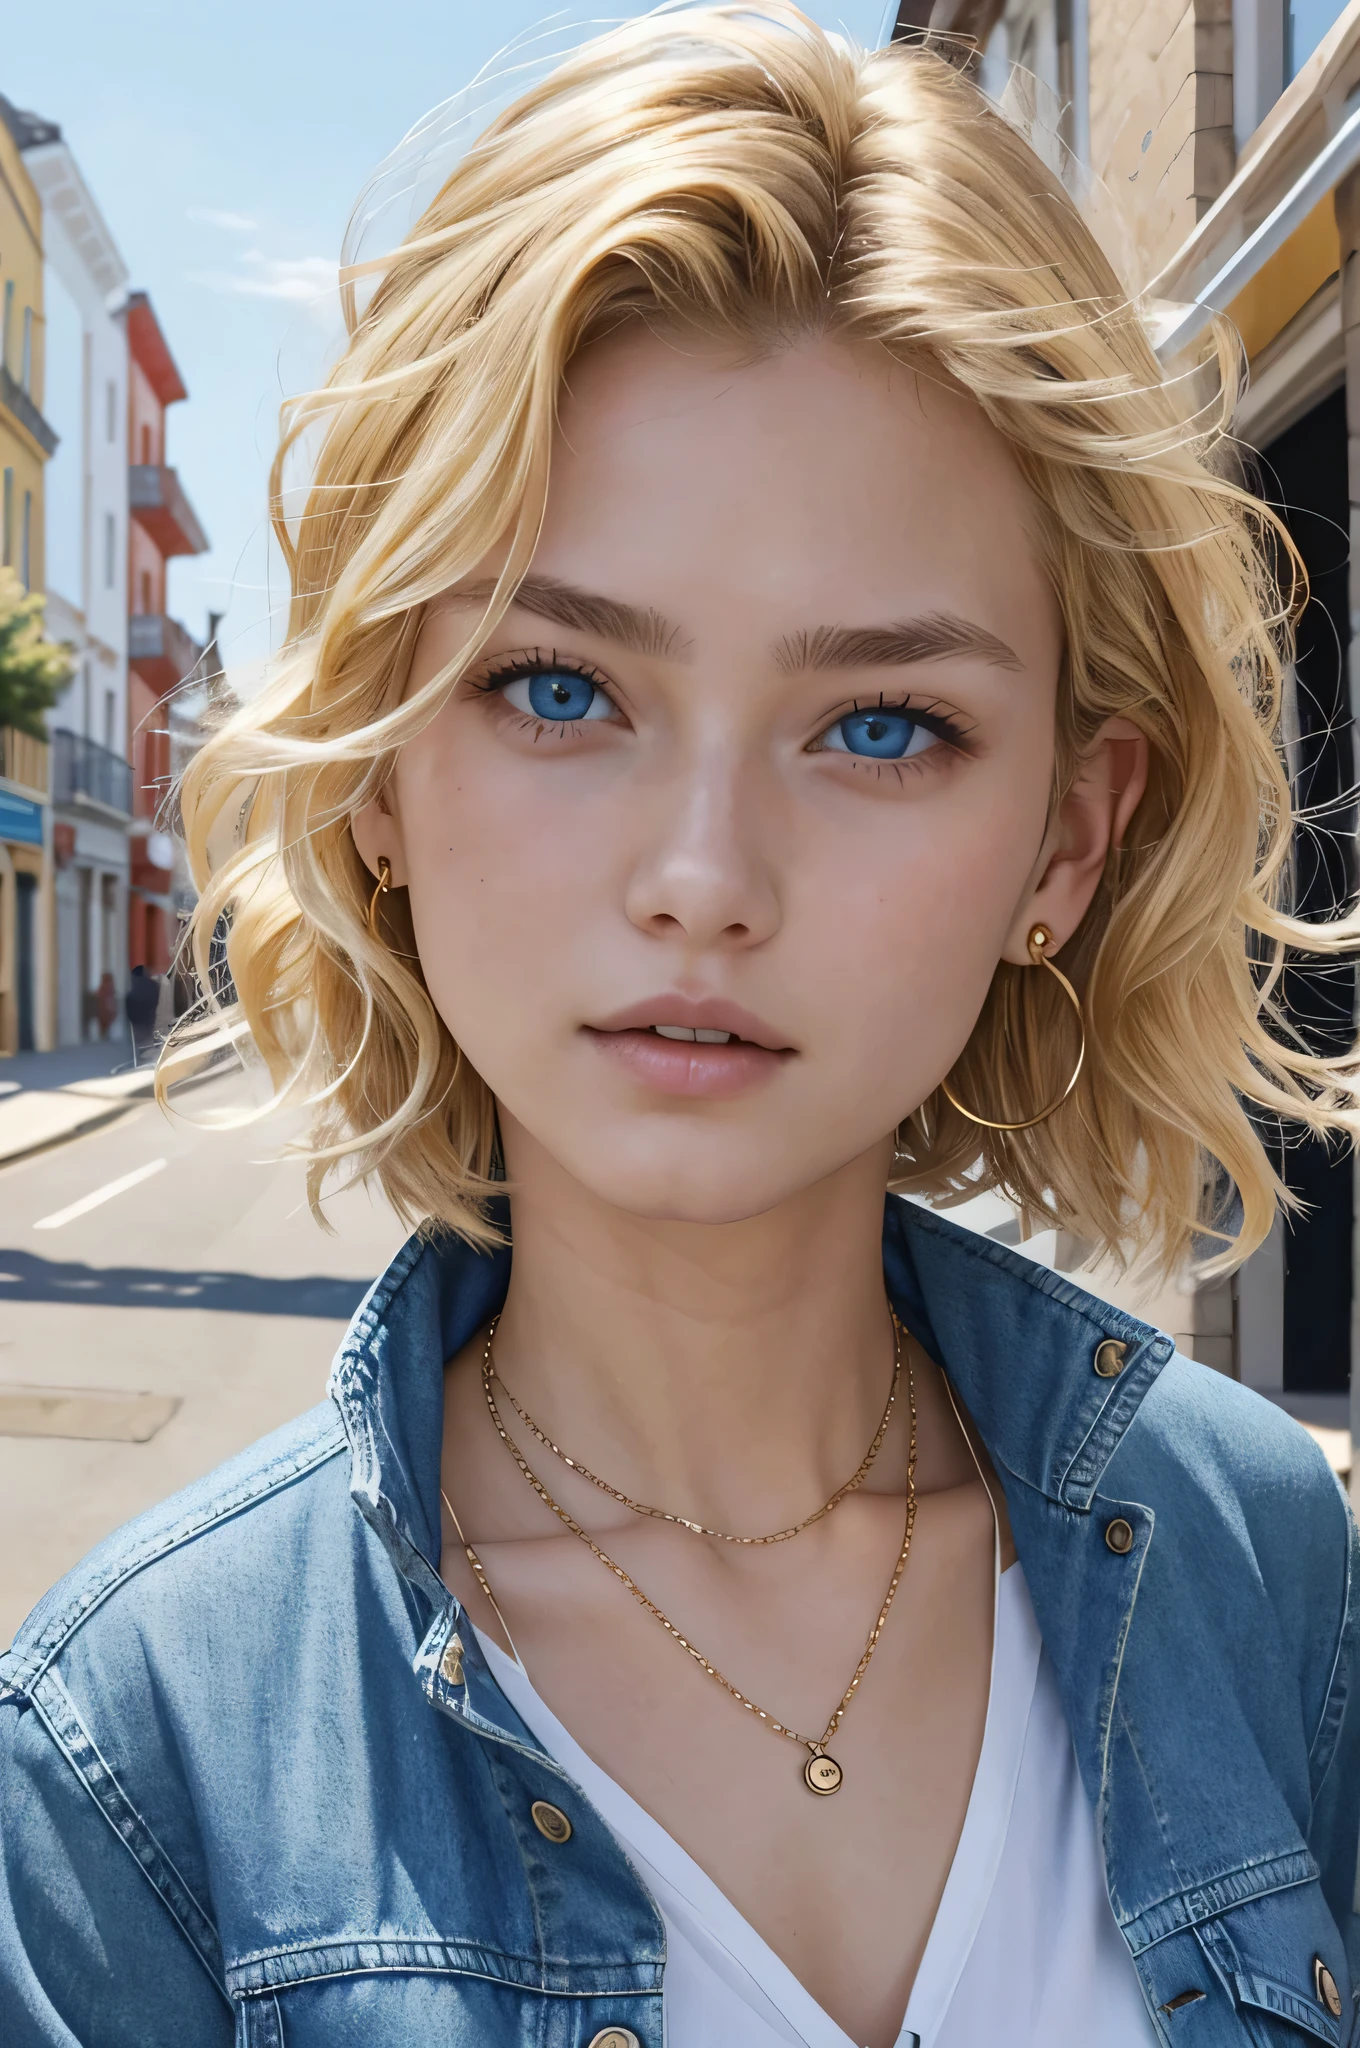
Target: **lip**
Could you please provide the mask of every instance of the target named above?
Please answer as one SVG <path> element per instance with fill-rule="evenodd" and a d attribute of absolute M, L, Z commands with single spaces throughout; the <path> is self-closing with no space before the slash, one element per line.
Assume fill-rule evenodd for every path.
<path fill-rule="evenodd" d="M 644 1000 L 589 1024 L 586 1028 L 600 1034 L 636 1031 L 647 1032 L 652 1025 L 670 1025 L 687 1028 L 725 1031 L 755 1047 L 774 1054 L 788 1054 L 796 1051 L 777 1029 L 741 1006 L 720 998 L 691 998 L 674 991 Z M 723 1046 L 707 1050 L 729 1050 Z"/>
<path fill-rule="evenodd" d="M 671 993 L 632 1005 L 584 1028 L 594 1044 L 649 1093 L 711 1101 L 730 1100 L 768 1082 L 795 1052 L 772 1026 L 740 1006 L 717 998 L 697 999 Z M 722 1044 L 670 1040 L 651 1032 L 652 1025 L 671 1025 L 733 1033 L 732 1041 Z"/>

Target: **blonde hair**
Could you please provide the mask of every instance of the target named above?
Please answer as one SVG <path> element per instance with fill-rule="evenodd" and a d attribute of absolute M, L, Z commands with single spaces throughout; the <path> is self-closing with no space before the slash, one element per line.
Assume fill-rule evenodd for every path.
<path fill-rule="evenodd" d="M 937 1091 L 900 1126 L 896 1185 L 955 1200 L 989 1187 L 1111 1250 L 1151 1249 L 1173 1264 L 1207 1226 L 1235 1258 L 1263 1240 L 1284 1193 L 1253 1125 L 1263 1117 L 1325 1134 L 1355 1121 L 1346 1071 L 1292 1038 L 1273 996 L 1285 944 L 1336 952 L 1356 939 L 1354 924 L 1302 925 L 1285 915 L 1291 802 L 1277 737 L 1289 639 L 1274 569 L 1296 558 L 1271 514 L 1229 478 L 1219 453 L 1238 383 L 1234 340 L 1222 325 L 1214 340 L 1218 394 L 1205 412 L 1161 371 L 1133 305 L 1056 177 L 966 78 L 924 46 L 853 52 L 782 0 L 662 11 L 585 45 L 491 124 L 394 254 L 359 270 L 377 282 L 362 311 L 346 278 L 348 347 L 324 389 L 289 407 L 274 479 L 275 526 L 293 577 L 287 641 L 266 688 L 208 740 L 185 776 L 181 803 L 199 897 L 192 958 L 206 986 L 222 929 L 236 1001 L 225 1009 L 211 996 L 178 1047 L 188 1057 L 210 1032 L 252 1037 L 278 1088 L 303 1088 L 315 1106 L 311 1198 L 339 1161 L 378 1178 L 399 1212 L 483 1238 L 494 1169 L 495 1107 L 429 999 L 400 892 L 377 939 L 365 929 L 371 882 L 348 819 L 384 787 L 398 750 L 433 717 L 505 609 L 537 542 L 559 386 L 572 355 L 631 316 L 688 323 L 763 349 L 826 333 L 868 339 L 970 393 L 1013 449 L 1036 501 L 1066 632 L 1055 791 L 1065 788 L 1082 746 L 1112 714 L 1134 721 L 1151 744 L 1151 786 L 1063 962 L 1084 991 L 1088 1051 L 1078 1090 L 1049 1120 L 1016 1135 L 977 1131 Z M 1060 1091 L 1074 1056 L 1070 1016 L 1050 975 L 1003 964 L 950 1082 L 964 1102 L 1018 1118 Z M 406 702 L 401 697 L 421 611 L 508 533 L 512 543 L 495 599 L 460 658 Z M 282 514 L 283 463 L 305 433 L 320 443 L 305 508 L 292 529 Z M 234 819 L 248 820 L 223 858 L 209 858 Z"/>

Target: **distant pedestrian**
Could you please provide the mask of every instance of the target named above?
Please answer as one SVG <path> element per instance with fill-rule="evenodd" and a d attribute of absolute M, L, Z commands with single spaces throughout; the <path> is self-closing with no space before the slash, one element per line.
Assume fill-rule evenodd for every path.
<path fill-rule="evenodd" d="M 134 1063 L 154 1049 L 155 1029 L 160 992 L 160 978 L 148 973 L 142 964 L 133 967 L 125 1001 L 125 1008 L 131 1033 Z"/>

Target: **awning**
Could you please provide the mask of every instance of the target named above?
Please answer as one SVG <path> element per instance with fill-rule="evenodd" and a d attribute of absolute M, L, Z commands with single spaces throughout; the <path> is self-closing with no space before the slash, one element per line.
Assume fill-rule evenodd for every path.
<path fill-rule="evenodd" d="M 43 819 L 43 807 L 35 802 L 0 789 L 0 840 L 11 842 L 41 846 L 44 840 Z"/>
<path fill-rule="evenodd" d="M 1326 240 L 1332 193 L 1339 182 L 1360 162 L 1360 111 L 1357 107 L 1272 210 L 1189 303 L 1166 308 L 1155 344 L 1160 358 L 1166 362 L 1181 353 L 1204 331 L 1215 314 L 1228 312 L 1271 261 L 1281 255 L 1296 236 L 1309 247 Z M 1148 295 L 1156 297 L 1155 280 Z"/>

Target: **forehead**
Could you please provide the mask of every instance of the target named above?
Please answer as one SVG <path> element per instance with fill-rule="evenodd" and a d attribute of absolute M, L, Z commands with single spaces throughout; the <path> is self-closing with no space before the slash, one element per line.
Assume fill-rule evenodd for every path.
<path fill-rule="evenodd" d="M 733 600 L 749 612 L 810 614 L 820 619 L 891 615 L 906 605 L 954 604 L 1001 632 L 1017 606 L 1053 608 L 1032 540 L 1034 508 L 1009 447 L 971 399 L 898 363 L 876 344 L 825 338 L 752 360 L 701 338 L 667 339 L 635 326 L 584 352 L 571 366 L 562 394 L 547 513 L 535 567 L 569 580 L 676 607 L 676 617 L 692 616 L 697 602 Z"/>

